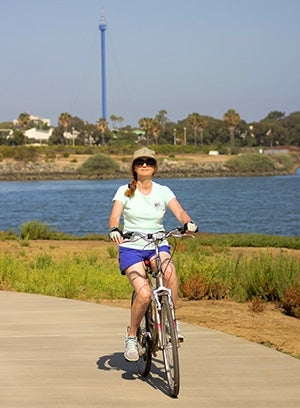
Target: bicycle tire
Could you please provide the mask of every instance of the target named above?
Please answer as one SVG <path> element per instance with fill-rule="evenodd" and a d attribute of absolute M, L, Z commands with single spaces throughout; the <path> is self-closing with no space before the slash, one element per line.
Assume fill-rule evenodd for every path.
<path fill-rule="evenodd" d="M 171 396 L 176 398 L 178 396 L 180 387 L 180 373 L 179 364 L 178 345 L 176 331 L 175 327 L 176 325 L 176 321 L 172 312 L 172 308 L 169 302 L 169 299 L 167 295 L 163 295 L 161 299 L 161 312 L 160 310 L 161 318 L 162 344 L 161 345 L 163 356 L 167 379 L 171 395 Z"/>
<path fill-rule="evenodd" d="M 150 371 L 152 362 L 152 347 L 151 330 L 151 326 L 150 324 L 152 316 L 152 308 L 150 303 L 137 331 L 137 338 L 139 355 L 139 359 L 137 362 L 138 371 L 140 375 L 144 377 L 148 375 Z M 133 291 L 131 302 L 131 306 L 133 302 L 136 295 Z"/>

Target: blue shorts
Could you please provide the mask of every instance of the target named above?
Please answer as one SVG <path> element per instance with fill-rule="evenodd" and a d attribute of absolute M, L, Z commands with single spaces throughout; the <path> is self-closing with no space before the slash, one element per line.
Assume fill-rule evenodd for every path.
<path fill-rule="evenodd" d="M 125 270 L 129 267 L 135 264 L 145 260 L 150 259 L 155 256 L 155 250 L 139 250 L 125 247 L 119 246 L 119 264 L 122 276 L 123 275 L 125 275 Z M 159 247 L 159 252 L 165 252 L 170 253 L 170 247 L 166 245 L 163 245 Z"/>

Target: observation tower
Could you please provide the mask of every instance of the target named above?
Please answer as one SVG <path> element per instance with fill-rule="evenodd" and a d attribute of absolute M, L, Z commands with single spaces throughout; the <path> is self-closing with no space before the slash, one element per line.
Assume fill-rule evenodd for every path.
<path fill-rule="evenodd" d="M 107 28 L 106 25 L 104 16 L 104 12 L 102 9 L 99 28 L 101 37 L 101 67 L 102 89 L 102 118 L 106 120 L 107 120 L 106 101 L 106 63 L 105 42 L 105 32 Z"/>

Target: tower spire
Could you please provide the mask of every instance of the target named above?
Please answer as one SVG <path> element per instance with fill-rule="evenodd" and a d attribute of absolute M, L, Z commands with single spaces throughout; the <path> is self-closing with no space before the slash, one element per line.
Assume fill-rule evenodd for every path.
<path fill-rule="evenodd" d="M 101 37 L 101 71 L 102 77 L 101 75 L 102 81 L 102 118 L 106 120 L 107 119 L 106 104 L 106 68 L 105 37 L 105 32 L 107 28 L 106 26 L 104 14 L 104 10 L 102 9 L 101 13 L 100 22 L 99 28 Z"/>

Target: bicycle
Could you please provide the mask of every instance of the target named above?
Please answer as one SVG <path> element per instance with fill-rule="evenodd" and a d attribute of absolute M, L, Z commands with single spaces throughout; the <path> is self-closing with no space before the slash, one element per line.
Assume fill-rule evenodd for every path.
<path fill-rule="evenodd" d="M 179 394 L 180 384 L 179 356 L 178 351 L 180 344 L 178 337 L 175 310 L 173 305 L 171 289 L 164 287 L 164 277 L 163 266 L 159 254 L 159 246 L 162 242 L 171 237 L 178 238 L 185 236 L 193 237 L 189 234 L 185 234 L 182 226 L 168 231 L 160 231 L 155 233 L 147 234 L 136 232 L 124 233 L 124 239 L 129 240 L 142 239 L 148 243 L 145 247 L 149 244 L 154 244 L 155 250 L 155 270 L 151 268 L 149 259 L 144 260 L 144 264 L 151 289 L 151 301 L 144 316 L 137 332 L 137 336 L 139 355 L 139 359 L 137 363 L 139 374 L 144 377 L 150 373 L 152 360 L 152 356 L 155 357 L 158 351 L 162 351 L 167 380 L 171 396 L 176 398 Z M 174 239 L 175 244 L 169 262 L 174 254 L 176 247 L 176 239 Z M 136 295 L 133 291 L 131 302 L 132 304 Z"/>

